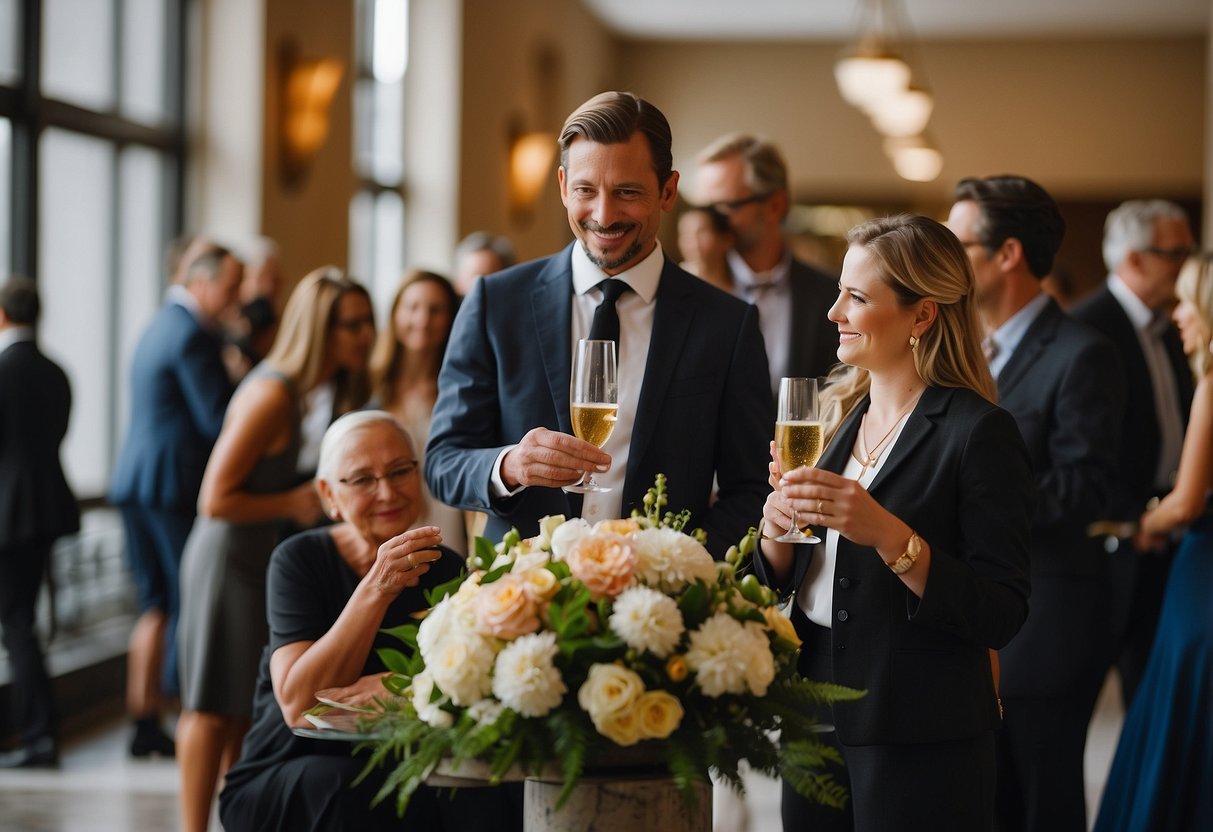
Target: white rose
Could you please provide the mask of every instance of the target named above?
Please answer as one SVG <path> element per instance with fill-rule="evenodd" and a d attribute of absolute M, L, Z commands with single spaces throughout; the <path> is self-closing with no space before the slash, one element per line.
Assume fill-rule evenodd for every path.
<path fill-rule="evenodd" d="M 551 549 L 552 533 L 567 520 L 563 514 L 558 515 L 549 515 L 541 518 L 539 524 L 540 528 L 539 539 L 540 548 L 547 550 Z"/>
<path fill-rule="evenodd" d="M 493 693 L 502 704 L 526 717 L 542 717 L 560 704 L 567 689 L 559 671 L 554 665 L 554 659 L 558 652 L 555 633 L 549 631 L 521 636 L 503 649 L 497 656 L 492 685 Z"/>
<path fill-rule="evenodd" d="M 453 716 L 439 707 L 442 702 L 430 702 L 435 687 L 432 678 L 428 672 L 424 671 L 413 676 L 411 683 L 413 705 L 420 719 L 435 728 L 443 728 L 450 727 L 453 723 Z"/>
<path fill-rule="evenodd" d="M 627 711 L 644 691 L 643 681 L 635 672 L 618 664 L 599 664 L 592 665 L 585 681 L 578 691 L 578 702 L 581 708 L 589 714 L 596 724 L 606 717 Z"/>
<path fill-rule="evenodd" d="M 493 642 L 469 629 L 452 628 L 437 644 L 429 655 L 423 654 L 427 669 L 438 687 L 449 696 L 454 704 L 465 707 L 489 694 L 492 686 L 491 671 L 495 657 Z"/>
<path fill-rule="evenodd" d="M 637 586 L 626 590 L 616 598 L 608 623 L 611 630 L 617 634 L 628 646 L 641 651 L 647 651 L 662 659 L 668 656 L 678 644 L 685 629 L 682 614 L 674 600 L 658 591 L 647 587 Z"/>
<path fill-rule="evenodd" d="M 551 532 L 551 549 L 554 560 L 564 560 L 568 551 L 575 542 L 583 536 L 591 532 L 591 525 L 582 518 L 575 518 L 561 524 Z"/>

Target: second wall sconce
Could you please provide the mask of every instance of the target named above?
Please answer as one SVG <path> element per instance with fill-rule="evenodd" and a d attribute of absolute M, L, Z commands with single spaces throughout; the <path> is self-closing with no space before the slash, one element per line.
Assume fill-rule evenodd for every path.
<path fill-rule="evenodd" d="M 344 73 L 344 63 L 337 58 L 327 57 L 304 59 L 298 57 L 294 45 L 287 43 L 281 48 L 280 111 L 279 151 L 284 182 L 289 186 L 297 185 L 328 137 L 330 126 L 330 107 Z"/>

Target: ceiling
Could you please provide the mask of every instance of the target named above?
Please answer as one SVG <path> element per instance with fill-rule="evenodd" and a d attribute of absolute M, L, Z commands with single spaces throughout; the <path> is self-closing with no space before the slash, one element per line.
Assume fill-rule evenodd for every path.
<path fill-rule="evenodd" d="M 1213 12 L 1209 0 L 900 0 L 901 14 L 914 37 L 948 39 L 1001 38 L 1058 38 L 1082 36 L 1175 35 L 1208 33 Z M 705 40 L 749 40 L 753 39 L 847 41 L 859 31 L 862 0 L 581 0 L 597 18 L 618 34 L 641 39 Z"/>

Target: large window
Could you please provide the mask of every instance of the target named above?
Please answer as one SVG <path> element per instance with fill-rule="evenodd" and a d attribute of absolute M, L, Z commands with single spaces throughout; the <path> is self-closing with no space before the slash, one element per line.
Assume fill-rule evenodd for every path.
<path fill-rule="evenodd" d="M 163 287 L 162 252 L 181 227 L 180 186 L 184 147 L 182 123 L 182 0 L 0 0 L 0 271 L 28 274 L 39 282 L 44 308 L 40 337 L 43 349 L 66 368 L 73 387 L 73 414 L 62 457 L 71 483 L 79 498 L 100 497 L 106 490 L 125 414 L 128 368 L 136 337 L 158 304 Z"/>
<path fill-rule="evenodd" d="M 350 205 L 350 270 L 370 287 L 378 308 L 386 308 L 399 282 L 405 260 L 404 244 L 403 147 L 404 79 L 408 61 L 408 0 L 358 0 L 356 7 L 356 59 L 358 68 L 354 91 L 354 169 L 361 185 Z"/>

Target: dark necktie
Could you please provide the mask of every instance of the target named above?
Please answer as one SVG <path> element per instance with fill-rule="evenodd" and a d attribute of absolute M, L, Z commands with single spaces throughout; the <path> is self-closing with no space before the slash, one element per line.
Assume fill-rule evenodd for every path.
<path fill-rule="evenodd" d="M 620 325 L 616 307 L 616 302 L 620 296 L 631 288 L 627 283 L 616 279 L 607 279 L 597 284 L 603 294 L 603 299 L 595 311 L 588 336 L 590 340 L 612 340 L 618 342 L 620 331 Z"/>

